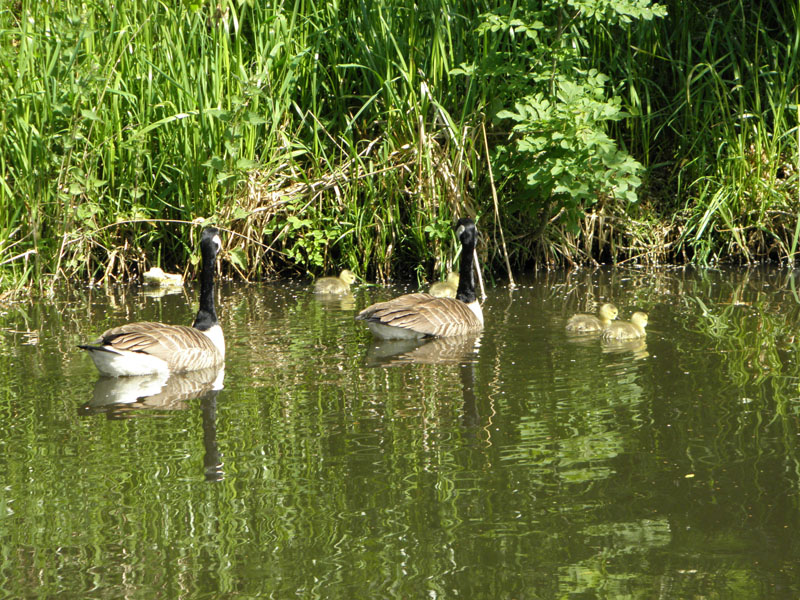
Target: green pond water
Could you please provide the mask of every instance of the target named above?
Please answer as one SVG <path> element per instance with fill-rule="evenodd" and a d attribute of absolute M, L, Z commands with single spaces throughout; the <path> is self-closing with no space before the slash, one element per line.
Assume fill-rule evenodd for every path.
<path fill-rule="evenodd" d="M 517 289 L 487 288 L 485 331 L 476 340 L 434 341 L 420 346 L 376 343 L 354 315 L 358 309 L 412 288 L 357 286 L 351 298 L 322 303 L 301 282 L 220 286 L 217 303 L 229 350 L 224 372 L 146 381 L 102 379 L 77 345 L 110 326 L 137 319 L 190 324 L 196 309 L 195 290 L 153 298 L 139 287 L 58 291 L 49 299 L 0 307 L 0 598 L 467 598 L 472 599 L 627 598 L 800 598 L 800 304 L 792 270 L 669 270 L 541 273 L 523 280 Z M 568 336 L 563 327 L 569 315 L 607 300 L 618 304 L 622 319 L 641 309 L 651 317 L 646 342 L 608 347 L 597 338 Z"/>

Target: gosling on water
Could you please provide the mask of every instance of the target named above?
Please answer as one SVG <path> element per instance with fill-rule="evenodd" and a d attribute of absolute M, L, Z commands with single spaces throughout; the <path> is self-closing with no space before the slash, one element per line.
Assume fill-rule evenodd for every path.
<path fill-rule="evenodd" d="M 343 269 L 338 277 L 323 277 L 315 281 L 313 289 L 315 293 L 320 294 L 343 295 L 349 293 L 351 285 L 356 279 L 355 273 L 347 269 Z"/>
<path fill-rule="evenodd" d="M 642 312 L 635 312 L 631 317 L 631 322 L 619 321 L 612 322 L 603 330 L 602 339 L 606 341 L 615 340 L 631 340 L 645 337 L 645 328 L 648 323 L 648 317 L 646 313 Z"/>
<path fill-rule="evenodd" d="M 618 310 L 616 306 L 610 303 L 605 303 L 600 308 L 597 316 L 590 314 L 579 313 L 572 316 L 568 321 L 565 329 L 570 332 L 581 333 L 600 332 L 610 325 L 613 320 L 617 318 L 618 314 Z"/>

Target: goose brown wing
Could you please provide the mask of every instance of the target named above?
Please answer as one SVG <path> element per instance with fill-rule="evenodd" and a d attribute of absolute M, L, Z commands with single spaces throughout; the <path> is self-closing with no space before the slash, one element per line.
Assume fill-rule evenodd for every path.
<path fill-rule="evenodd" d="M 438 298 L 426 293 L 417 293 L 400 296 L 388 301 L 375 304 L 361 311 L 356 318 L 371 322 L 377 322 L 387 326 L 402 328 L 432 337 L 446 337 L 479 331 L 482 327 L 481 322 L 465 303 L 451 298 Z"/>
<path fill-rule="evenodd" d="M 192 327 L 180 325 L 168 325 L 152 322 L 141 322 L 127 324 L 108 330 L 102 334 L 96 343 L 121 351 L 145 353 L 164 360 L 172 371 L 203 368 L 215 366 L 221 362 L 221 355 L 210 339 L 200 331 Z"/>

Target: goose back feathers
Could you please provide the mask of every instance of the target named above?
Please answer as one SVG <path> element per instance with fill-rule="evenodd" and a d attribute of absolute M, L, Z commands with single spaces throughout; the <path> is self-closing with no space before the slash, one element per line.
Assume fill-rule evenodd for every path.
<path fill-rule="evenodd" d="M 475 294 L 473 266 L 473 253 L 478 233 L 472 219 L 461 218 L 457 223 L 456 234 L 462 245 L 461 263 L 459 275 L 460 279 L 455 298 L 438 298 L 426 293 L 418 293 L 403 295 L 388 301 L 374 304 L 361 311 L 355 318 L 365 321 L 375 336 L 384 339 L 408 339 L 428 337 L 448 337 L 474 333 L 483 329 L 483 315 Z"/>
<path fill-rule="evenodd" d="M 417 293 L 400 296 L 385 302 L 377 303 L 363 310 L 356 318 L 366 321 L 371 331 L 378 337 L 384 339 L 406 339 L 428 337 L 445 337 L 463 335 L 479 331 L 483 325 L 482 315 L 463 302 L 452 298 L 438 298 L 426 293 Z"/>
<path fill-rule="evenodd" d="M 201 285 L 199 308 L 192 327 L 151 322 L 130 323 L 107 330 L 94 341 L 78 346 L 88 352 L 100 372 L 105 375 L 116 376 L 146 375 L 167 372 L 183 372 L 219 366 L 224 362 L 225 352 L 224 335 L 218 323 L 213 299 L 215 260 L 221 246 L 217 228 L 206 228 L 202 234 L 200 244 L 202 256 Z"/>

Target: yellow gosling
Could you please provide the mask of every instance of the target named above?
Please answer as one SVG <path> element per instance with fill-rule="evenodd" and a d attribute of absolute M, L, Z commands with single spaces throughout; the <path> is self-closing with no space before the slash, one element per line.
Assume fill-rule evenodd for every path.
<path fill-rule="evenodd" d="M 338 277 L 324 277 L 315 281 L 313 287 L 314 293 L 321 294 L 328 294 L 343 295 L 349 293 L 351 285 L 356 279 L 355 273 L 347 269 L 343 269 Z"/>
<path fill-rule="evenodd" d="M 631 322 L 619 321 L 611 323 L 603 330 L 602 337 L 603 340 L 631 340 L 645 337 L 645 328 L 648 323 L 648 317 L 646 313 L 642 312 L 635 312 L 631 317 Z"/>
<path fill-rule="evenodd" d="M 571 332 L 580 333 L 600 332 L 607 328 L 618 315 L 618 310 L 616 306 L 610 303 L 605 303 L 600 308 L 597 316 L 589 314 L 580 313 L 571 317 L 567 323 L 566 330 Z"/>
<path fill-rule="evenodd" d="M 433 297 L 448 298 L 455 298 L 457 291 L 460 278 L 458 272 L 449 272 L 445 281 L 437 282 L 431 285 L 429 292 Z"/>

